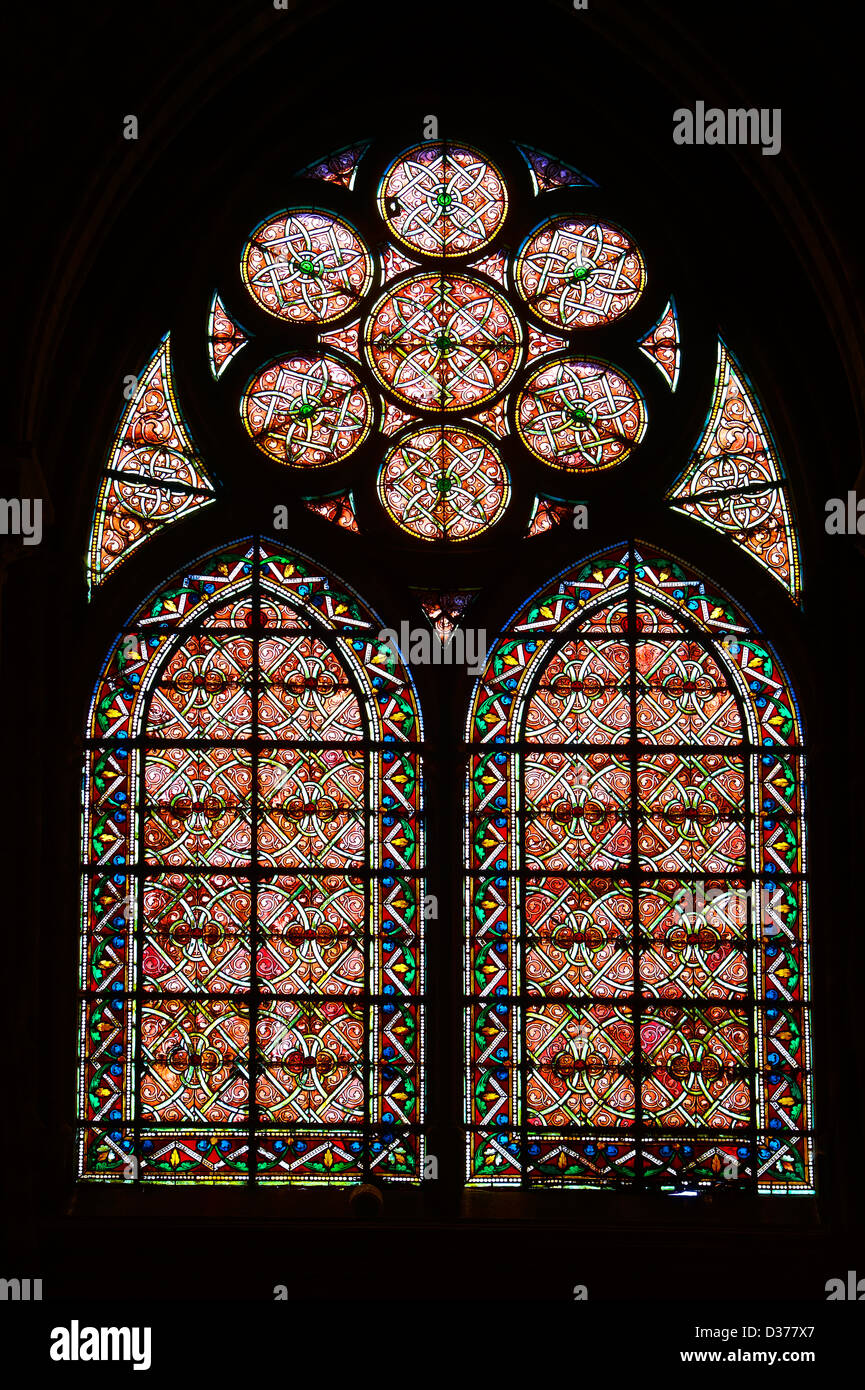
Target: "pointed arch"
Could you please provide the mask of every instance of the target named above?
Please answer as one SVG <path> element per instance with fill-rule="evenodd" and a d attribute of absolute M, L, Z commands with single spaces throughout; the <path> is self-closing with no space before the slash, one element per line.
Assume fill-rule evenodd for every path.
<path fill-rule="evenodd" d="M 84 771 L 79 1113 L 79 1174 L 86 1179 L 165 1182 L 355 1183 L 367 1176 L 417 1183 L 423 1166 L 423 875 L 425 850 L 421 780 L 422 720 L 411 677 L 380 633 L 382 623 L 357 595 L 305 556 L 253 537 L 206 555 L 150 597 L 119 636 L 103 668 L 90 708 Z"/>
<path fill-rule="evenodd" d="M 466 869 L 466 1080 L 469 1184 L 592 1187 L 640 1186 L 685 1191 L 724 1180 L 763 1194 L 813 1192 L 805 814 L 805 742 L 796 700 L 779 660 L 747 614 L 722 591 L 655 548 L 637 541 L 597 554 L 539 589 L 500 635 L 475 689 L 468 725 Z"/>

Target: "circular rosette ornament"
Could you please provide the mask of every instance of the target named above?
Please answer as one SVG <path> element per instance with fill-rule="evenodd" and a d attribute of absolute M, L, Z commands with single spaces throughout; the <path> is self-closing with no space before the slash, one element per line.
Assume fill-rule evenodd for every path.
<path fill-rule="evenodd" d="M 598 361 L 583 359 L 560 359 L 539 368 L 528 380 L 518 399 L 516 421 L 519 434 L 528 449 L 543 462 L 565 470 L 584 472 L 600 471 L 623 461 L 644 436 L 647 420 L 645 402 L 632 381 L 622 372 Z"/>
<path fill-rule="evenodd" d="M 356 452 L 371 428 L 372 410 L 368 394 L 354 373 L 342 364 L 327 356 L 302 353 L 272 362 L 252 379 L 241 401 L 241 414 L 245 427 L 258 448 L 270 458 L 293 467 L 322 467 L 339 462 Z"/>
<path fill-rule="evenodd" d="M 474 253 L 491 241 L 504 221 L 507 209 L 507 195 L 503 180 L 497 169 L 482 155 L 467 146 L 425 142 L 402 154 L 390 165 L 380 184 L 378 199 L 381 215 L 396 238 L 413 250 L 431 255 L 450 257 Z"/>
<path fill-rule="evenodd" d="M 409 406 L 446 411 L 461 411 L 478 407 L 502 391 L 517 369 L 522 349 L 521 330 L 515 314 L 503 296 L 487 284 L 465 274 L 414 274 L 383 294 L 370 312 L 365 331 L 365 349 L 371 367 L 380 382 Z"/>
<path fill-rule="evenodd" d="M 294 323 L 327 323 L 354 309 L 372 285 L 373 261 L 369 251 L 355 230 L 346 222 L 329 213 L 301 208 L 287 211 L 260 224 L 245 245 L 241 261 L 241 273 L 245 285 L 258 304 L 274 317 Z"/>
<path fill-rule="evenodd" d="M 496 452 L 480 435 L 461 427 L 433 426 L 412 432 L 394 447 L 387 456 L 378 478 L 379 497 L 391 517 L 403 530 L 420 539 L 432 541 L 460 541 L 469 539 L 486 530 L 498 520 L 507 506 L 510 490 L 507 474 Z"/>
<path fill-rule="evenodd" d="M 518 255 L 515 270 L 515 284 L 520 295 L 536 314 L 557 329 L 571 330 L 596 327 L 610 323 L 632 309 L 646 285 L 646 270 L 641 253 L 625 232 L 611 224 L 569 217 L 558 217 L 545 222 L 525 242 Z"/>

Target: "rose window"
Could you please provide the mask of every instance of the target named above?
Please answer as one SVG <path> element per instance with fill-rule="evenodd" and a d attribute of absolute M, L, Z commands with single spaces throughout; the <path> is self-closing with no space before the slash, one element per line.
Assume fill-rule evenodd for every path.
<path fill-rule="evenodd" d="M 563 176 L 556 185 L 571 205 L 531 227 L 517 226 L 513 180 L 481 152 L 466 144 L 427 140 L 382 164 L 373 198 L 354 192 L 356 165 L 324 181 L 329 190 L 342 185 L 332 207 L 307 203 L 269 214 L 252 230 L 241 252 L 240 277 L 256 308 L 283 325 L 268 334 L 279 355 L 255 368 L 240 399 L 241 420 L 256 449 L 278 465 L 320 471 L 352 460 L 356 470 L 373 470 L 375 494 L 389 520 L 413 540 L 447 545 L 474 540 L 503 520 L 513 499 L 513 465 L 534 479 L 545 516 L 527 534 L 553 523 L 556 505 L 542 495 L 562 471 L 582 476 L 620 466 L 642 442 L 648 426 L 647 400 L 630 369 L 591 353 L 592 332 L 605 332 L 636 307 L 648 279 L 643 254 L 628 231 L 579 207 L 589 181 Z M 220 303 L 211 333 L 220 348 L 219 372 L 250 339 Z M 353 523 L 350 490 L 311 501 L 324 516 L 342 508 Z"/>

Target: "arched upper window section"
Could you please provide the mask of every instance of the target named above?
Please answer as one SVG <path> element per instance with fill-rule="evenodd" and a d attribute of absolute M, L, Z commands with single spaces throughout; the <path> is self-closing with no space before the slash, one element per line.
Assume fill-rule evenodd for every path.
<path fill-rule="evenodd" d="M 79 1116 L 79 1174 L 97 1180 L 296 1183 L 355 1183 L 367 1176 L 417 1182 L 423 1154 L 423 816 L 420 761 L 421 721 L 411 677 L 380 634 L 381 622 L 352 591 L 305 557 L 256 537 L 204 556 L 149 599 L 114 644 L 90 708 L 84 777 Z"/>
<path fill-rule="evenodd" d="M 797 705 L 782 666 L 747 614 L 719 589 L 640 541 L 593 556 L 539 590 L 503 631 L 476 686 L 468 728 L 466 871 L 467 1178 L 470 1184 L 600 1188 L 635 1185 L 686 1192 L 722 1179 L 759 1193 L 806 1193 L 813 1190 L 806 887 L 804 742 Z"/>

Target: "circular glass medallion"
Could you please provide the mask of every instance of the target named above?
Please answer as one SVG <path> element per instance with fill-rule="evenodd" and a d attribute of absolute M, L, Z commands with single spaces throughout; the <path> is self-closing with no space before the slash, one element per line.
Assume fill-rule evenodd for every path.
<path fill-rule="evenodd" d="M 482 155 L 469 147 L 432 142 L 425 142 L 401 154 L 388 168 L 379 187 L 378 199 L 381 215 L 394 235 L 413 250 L 439 256 L 459 256 L 475 252 L 493 238 L 504 220 L 507 208 L 507 195 L 503 180 L 497 169 Z"/>
<path fill-rule="evenodd" d="M 257 447 L 268 456 L 290 466 L 321 467 L 340 461 L 354 452 L 364 440 L 371 426 L 372 409 L 368 394 L 353 372 L 342 364 L 326 356 L 302 353 L 272 362 L 252 379 L 241 402 L 241 415 L 247 430 Z"/>
<path fill-rule="evenodd" d="M 429 541 L 461 541 L 474 537 L 492 526 L 504 512 L 509 500 L 510 486 L 506 471 L 495 450 L 477 434 L 462 427 L 433 426 L 412 432 L 389 452 L 380 472 L 377 485 L 380 499 L 393 520 L 412 536 Z"/>
<path fill-rule="evenodd" d="M 632 381 L 623 373 L 599 361 L 567 358 L 544 365 L 530 377 L 517 402 L 517 429 L 526 447 L 541 461 L 562 469 L 585 472 L 602 470 L 623 461 L 645 433 L 647 418 L 645 402 Z"/>
<path fill-rule="evenodd" d="M 242 278 L 251 295 L 269 314 L 290 322 L 325 323 L 338 318 L 355 307 L 372 283 L 373 263 L 369 250 L 350 225 L 329 213 L 302 208 L 289 210 L 259 224 L 244 247 L 241 262 Z"/>
<path fill-rule="evenodd" d="M 458 412 L 479 406 L 500 392 L 514 374 L 521 354 L 521 331 L 517 318 L 504 298 L 490 286 L 468 276 L 447 273 L 414 275 L 387 290 L 374 305 L 365 328 L 365 347 L 370 364 L 379 381 L 410 406 Z"/>
<path fill-rule="evenodd" d="M 631 309 L 646 286 L 646 271 L 641 253 L 624 231 L 610 224 L 568 217 L 560 217 L 544 222 L 525 242 L 516 259 L 515 282 L 519 293 L 529 306 L 550 325 L 568 330 L 595 327 L 611 322 Z"/>

